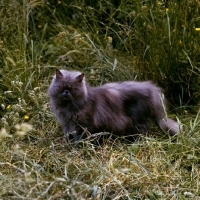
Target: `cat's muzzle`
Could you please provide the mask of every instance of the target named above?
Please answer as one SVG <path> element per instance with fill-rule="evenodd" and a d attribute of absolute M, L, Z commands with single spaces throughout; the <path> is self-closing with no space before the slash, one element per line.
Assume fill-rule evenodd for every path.
<path fill-rule="evenodd" d="M 69 90 L 64 90 L 62 94 L 60 96 L 61 99 L 68 100 L 72 100 L 73 99 L 71 93 L 70 94 Z"/>

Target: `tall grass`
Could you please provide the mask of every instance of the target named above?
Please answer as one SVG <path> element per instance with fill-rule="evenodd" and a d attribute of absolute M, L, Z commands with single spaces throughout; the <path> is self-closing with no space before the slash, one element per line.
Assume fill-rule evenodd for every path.
<path fill-rule="evenodd" d="M 95 2 L 87 1 L 78 2 L 73 0 L 68 3 L 60 1 L 56 2 L 49 2 L 49 5 L 42 6 L 38 6 L 38 10 L 33 9 L 32 14 L 36 24 L 46 24 L 46 38 L 52 37 L 61 32 L 67 34 L 62 38 L 61 42 L 69 43 L 69 47 L 64 49 L 60 46 L 57 48 L 48 47 L 57 54 L 62 55 L 61 47 L 65 52 L 75 49 L 70 55 L 77 54 L 77 45 L 70 44 L 69 42 L 77 32 L 81 35 L 84 42 L 93 47 L 95 43 L 95 49 L 88 46 L 80 50 L 83 56 L 78 56 L 73 60 L 66 57 L 62 57 L 65 63 L 74 63 L 82 68 L 93 65 L 98 58 L 100 67 L 105 64 L 108 70 L 113 68 L 114 59 L 120 65 L 115 68 L 115 75 L 119 69 L 127 71 L 126 76 L 131 73 L 136 72 L 140 79 L 150 79 L 161 85 L 166 89 L 168 97 L 176 103 L 183 102 L 188 104 L 191 100 L 198 101 L 199 97 L 199 81 L 198 77 L 199 69 L 199 30 L 200 24 L 198 15 L 199 11 L 199 1 L 182 1 L 178 2 L 174 0 L 169 2 L 152 0 L 143 2 L 137 0 L 133 1 L 112 1 L 100 0 Z M 85 59 L 84 55 L 88 57 L 89 59 Z M 78 46 L 82 42 L 79 40 Z M 117 78 L 120 79 L 120 73 Z M 174 93 L 178 95 L 173 96 Z"/>
<path fill-rule="evenodd" d="M 139 44 L 142 52 L 137 55 L 141 73 L 150 78 L 156 80 L 168 90 L 172 97 L 174 93 L 178 94 L 177 97 L 173 97 L 176 103 L 178 98 L 185 102 L 190 100 L 195 97 L 196 92 L 199 90 L 198 81 L 199 57 L 199 43 L 198 39 L 199 35 L 198 29 L 199 25 L 199 20 L 198 16 L 199 10 L 199 6 L 197 1 L 183 1 L 179 2 L 175 1 L 170 1 L 167 8 L 157 3 L 157 5 L 147 5 L 138 15 L 138 20 L 135 20 L 136 32 L 136 36 L 139 41 Z"/>
<path fill-rule="evenodd" d="M 198 38 L 199 32 L 199 1 L 171 1 L 167 4 L 162 1 L 108 1 L 104 0 L 94 1 L 60 1 L 24 0 L 18 1 L 2 0 L 0 12 L 1 23 L 0 32 L 0 140 L 0 199 L 196 199 L 200 199 L 199 182 L 199 141 L 200 121 L 198 109 L 194 116 L 186 109 L 184 103 L 193 98 L 198 101 L 199 77 L 199 42 Z M 140 80 L 151 79 L 159 85 L 164 87 L 169 96 L 176 102 L 181 100 L 181 115 L 177 118 L 184 131 L 175 137 L 164 135 L 153 126 L 148 136 L 140 135 L 131 143 L 122 138 L 104 138 L 102 144 L 98 145 L 100 137 L 91 138 L 72 144 L 62 143 L 62 132 L 49 108 L 48 99 L 46 93 L 55 68 L 77 69 L 85 72 L 88 82 L 93 85 L 98 85 L 109 81 L 126 80 Z"/>

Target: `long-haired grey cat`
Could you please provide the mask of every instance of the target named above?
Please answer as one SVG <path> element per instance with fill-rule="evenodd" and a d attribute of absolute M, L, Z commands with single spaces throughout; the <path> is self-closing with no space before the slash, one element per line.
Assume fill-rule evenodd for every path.
<path fill-rule="evenodd" d="M 92 134 L 105 131 L 108 132 L 112 132 L 118 134 L 125 134 L 144 133 L 148 131 L 148 125 L 150 121 L 155 121 L 157 124 L 163 131 L 168 132 L 172 135 L 177 134 L 179 131 L 178 123 L 166 116 L 165 107 L 165 100 L 163 95 L 161 89 L 149 81 L 139 82 L 133 81 L 129 81 L 108 83 L 101 86 L 93 87 L 87 84 L 84 74 L 78 71 L 58 70 L 58 68 L 49 88 L 48 94 L 50 98 L 50 105 L 52 110 L 56 116 L 63 129 L 65 137 L 68 138 L 71 133 L 75 142 L 82 137 L 82 133 L 86 130 Z"/>

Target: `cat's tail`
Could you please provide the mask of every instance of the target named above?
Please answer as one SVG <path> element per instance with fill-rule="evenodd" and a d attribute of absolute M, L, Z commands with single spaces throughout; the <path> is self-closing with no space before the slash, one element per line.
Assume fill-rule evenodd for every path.
<path fill-rule="evenodd" d="M 158 119 L 157 122 L 160 128 L 165 132 L 169 132 L 170 135 L 175 135 L 180 131 L 178 123 L 173 120 L 169 118 L 166 117 L 162 119 Z"/>
<path fill-rule="evenodd" d="M 163 94 L 161 92 L 159 95 L 160 98 L 157 97 L 156 99 L 154 96 L 153 100 L 154 108 L 155 116 L 156 114 L 157 123 L 161 129 L 165 132 L 169 132 L 170 135 L 177 135 L 180 130 L 179 124 L 175 121 L 167 117 L 166 104 L 166 100 Z"/>

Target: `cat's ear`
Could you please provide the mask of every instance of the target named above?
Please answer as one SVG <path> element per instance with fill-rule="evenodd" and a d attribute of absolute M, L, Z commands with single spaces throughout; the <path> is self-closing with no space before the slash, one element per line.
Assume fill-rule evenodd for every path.
<path fill-rule="evenodd" d="M 82 81 L 84 77 L 84 73 L 80 74 L 80 75 L 76 77 L 76 79 L 78 82 L 82 82 Z"/>
<path fill-rule="evenodd" d="M 56 69 L 56 77 L 57 79 L 61 79 L 63 76 L 63 74 L 59 71 L 61 70 Z"/>

